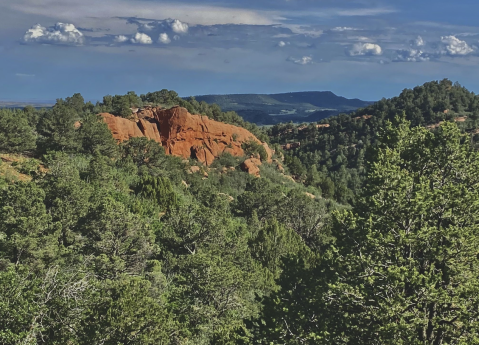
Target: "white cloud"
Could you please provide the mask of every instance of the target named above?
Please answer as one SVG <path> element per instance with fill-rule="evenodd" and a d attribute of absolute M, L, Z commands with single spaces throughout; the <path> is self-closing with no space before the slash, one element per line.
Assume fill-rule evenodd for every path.
<path fill-rule="evenodd" d="M 119 35 L 114 38 L 114 42 L 119 43 L 123 43 L 127 41 L 128 41 L 128 37 L 124 35 Z"/>
<path fill-rule="evenodd" d="M 173 38 L 176 42 L 177 41 L 181 39 L 182 38 L 178 35 L 174 35 Z"/>
<path fill-rule="evenodd" d="M 393 61 L 398 62 L 422 62 L 429 61 L 430 59 L 429 54 L 425 53 L 420 50 L 412 49 L 408 49 L 410 50 L 403 50 L 397 51 L 398 55 L 396 59 Z"/>
<path fill-rule="evenodd" d="M 154 29 L 155 27 L 156 26 L 149 24 L 151 23 L 144 23 L 146 24 L 142 24 L 140 28 L 143 31 L 150 31 Z"/>
<path fill-rule="evenodd" d="M 331 29 L 330 30 L 330 31 L 339 32 L 350 31 L 354 31 L 358 30 L 358 29 L 350 27 L 336 27 Z"/>
<path fill-rule="evenodd" d="M 349 51 L 349 55 L 352 56 L 358 56 L 373 55 L 377 56 L 382 54 L 382 49 L 379 45 L 371 43 L 355 43 Z"/>
<path fill-rule="evenodd" d="M 171 43 L 171 39 L 169 37 L 167 33 L 161 33 L 159 36 L 159 42 L 164 43 L 162 44 L 167 44 Z"/>
<path fill-rule="evenodd" d="M 304 57 L 297 59 L 299 58 L 290 57 L 286 60 L 294 63 L 296 64 L 303 65 L 313 64 L 313 58 L 310 56 L 302 56 Z"/>
<path fill-rule="evenodd" d="M 16 73 L 16 76 L 20 78 L 31 78 L 35 77 L 35 74 L 30 74 L 20 73 Z"/>
<path fill-rule="evenodd" d="M 24 41 L 27 42 L 47 43 L 68 44 L 73 44 L 80 45 L 84 43 L 85 38 L 82 32 L 79 31 L 73 24 L 63 23 L 58 22 L 55 26 L 47 28 L 37 24 L 27 31 L 24 36 Z"/>
<path fill-rule="evenodd" d="M 453 56 L 460 55 L 466 55 L 471 53 L 475 50 L 466 43 L 466 42 L 461 40 L 454 36 L 443 36 L 442 38 L 441 36 L 441 41 L 445 46 L 445 50 L 442 51 L 442 54 L 445 54 Z"/>
<path fill-rule="evenodd" d="M 285 46 L 290 44 L 290 42 L 280 41 L 277 45 L 277 46 L 283 48 L 281 47 L 285 47 Z"/>
<path fill-rule="evenodd" d="M 176 19 L 172 21 L 170 25 L 173 32 L 177 33 L 178 34 L 185 34 L 187 33 L 189 28 L 188 24 L 184 23 L 177 19 Z"/>
<path fill-rule="evenodd" d="M 421 47 L 425 45 L 425 42 L 421 36 L 418 36 L 414 41 L 414 45 L 417 47 Z"/>
<path fill-rule="evenodd" d="M 150 36 L 147 35 L 143 33 L 136 33 L 135 37 L 131 39 L 131 42 L 135 44 L 152 44 L 153 42 Z"/>

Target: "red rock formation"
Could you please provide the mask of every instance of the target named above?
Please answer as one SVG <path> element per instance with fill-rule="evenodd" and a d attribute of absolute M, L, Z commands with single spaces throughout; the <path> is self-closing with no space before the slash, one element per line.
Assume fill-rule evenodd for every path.
<path fill-rule="evenodd" d="M 135 114 L 135 121 L 122 118 L 109 114 L 100 114 L 112 132 L 114 138 L 120 141 L 128 140 L 132 137 L 146 137 L 161 143 L 167 154 L 179 156 L 186 158 L 195 158 L 208 166 L 222 153 L 227 152 L 235 156 L 241 156 L 245 154 L 241 147 L 243 143 L 252 140 L 264 146 L 270 163 L 273 152 L 266 143 L 261 143 L 252 133 L 243 128 L 211 120 L 207 116 L 191 115 L 185 108 L 179 107 L 168 109 L 145 107 Z"/>
<path fill-rule="evenodd" d="M 100 114 L 112 133 L 114 139 L 118 140 L 120 142 L 128 140 L 133 137 L 146 137 L 161 143 L 161 139 L 156 123 L 152 123 L 145 119 L 140 119 L 136 122 L 128 119 L 115 116 L 111 114 L 105 113 Z"/>
<path fill-rule="evenodd" d="M 195 158 L 209 166 L 213 160 L 225 151 L 235 156 L 243 156 L 244 152 L 241 146 L 244 142 L 251 140 L 261 143 L 252 133 L 243 128 L 212 120 L 206 116 L 196 115 L 191 115 L 185 108 L 177 107 L 169 109 L 164 109 L 154 108 L 143 111 L 138 114 L 139 118 L 143 116 L 148 117 L 153 117 L 158 123 L 162 140 L 162 144 L 168 154 L 179 156 L 186 158 L 191 157 Z"/>
<path fill-rule="evenodd" d="M 138 126 L 142 132 L 144 136 L 148 138 L 149 139 L 154 140 L 160 143 L 161 143 L 161 137 L 158 128 L 157 124 L 153 121 L 154 122 L 151 122 L 145 119 L 139 119 L 137 123 Z"/>
<path fill-rule="evenodd" d="M 108 126 L 111 132 L 112 132 L 113 138 L 121 142 L 128 140 L 133 137 L 143 137 L 144 135 L 139 128 L 136 123 L 130 120 L 123 118 L 114 116 L 114 115 L 106 113 L 99 114 L 100 115 Z"/>
<path fill-rule="evenodd" d="M 262 163 L 259 159 L 255 158 L 251 158 L 244 161 L 241 166 L 242 170 L 249 173 L 251 175 L 258 177 L 260 177 L 260 171 L 259 166 L 263 165 L 262 164 Z"/>

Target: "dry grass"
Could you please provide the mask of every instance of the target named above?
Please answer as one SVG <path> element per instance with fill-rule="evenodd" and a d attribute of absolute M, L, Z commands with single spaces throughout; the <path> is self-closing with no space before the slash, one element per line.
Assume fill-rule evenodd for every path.
<path fill-rule="evenodd" d="M 0 177 L 10 181 L 31 181 L 32 177 L 28 175 L 20 173 L 18 170 L 19 166 L 16 164 L 21 164 L 30 159 L 20 155 L 8 154 L 0 154 L 1 163 L 0 166 Z"/>

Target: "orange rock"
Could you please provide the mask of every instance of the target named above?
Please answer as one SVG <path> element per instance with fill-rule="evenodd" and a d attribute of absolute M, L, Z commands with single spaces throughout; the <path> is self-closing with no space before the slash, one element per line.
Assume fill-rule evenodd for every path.
<path fill-rule="evenodd" d="M 153 123 L 148 121 L 144 119 L 139 119 L 137 123 L 137 124 L 144 136 L 148 138 L 149 139 L 154 140 L 160 143 L 161 143 L 161 139 L 160 134 L 158 130 L 158 126 L 153 121 Z"/>
<path fill-rule="evenodd" d="M 268 144 L 263 142 L 262 145 L 264 148 L 266 152 L 268 157 L 267 160 L 268 163 L 272 163 L 272 158 L 275 152 L 275 151 L 271 149 L 268 145 Z"/>
<path fill-rule="evenodd" d="M 259 166 L 263 165 L 262 164 L 262 163 L 259 159 L 255 158 L 251 158 L 244 161 L 241 166 L 242 170 L 249 173 L 251 175 L 258 177 L 260 177 L 260 171 Z"/>
<path fill-rule="evenodd" d="M 159 109 L 155 108 L 150 110 L 159 125 L 162 143 L 165 148 L 166 153 L 187 158 L 191 157 L 195 158 L 209 166 L 222 152 L 227 152 L 235 156 L 243 156 L 244 152 L 241 146 L 244 142 L 252 140 L 262 144 L 252 133 L 243 128 L 208 119 L 208 116 L 192 115 L 185 108 L 179 107 L 175 107 L 170 109 Z"/>
<path fill-rule="evenodd" d="M 192 173 L 196 173 L 200 172 L 201 168 L 198 166 L 192 166 L 191 168 L 190 166 L 189 172 Z"/>
<path fill-rule="evenodd" d="M 106 113 L 100 114 L 100 115 L 108 126 L 111 132 L 112 132 L 113 138 L 121 142 L 128 140 L 133 137 L 143 137 L 144 135 L 140 129 L 135 122 L 129 120 L 124 118 L 114 116 L 114 115 Z"/>
<path fill-rule="evenodd" d="M 263 146 L 268 154 L 268 162 L 271 162 L 271 158 L 274 152 L 270 149 L 266 143 L 262 143 L 250 132 L 243 128 L 208 119 L 208 116 L 192 115 L 184 108 L 176 106 L 170 109 L 155 108 L 147 106 L 137 112 L 135 117 L 137 122 L 105 113 L 100 114 L 112 132 L 114 138 L 119 141 L 124 141 L 134 137 L 146 137 L 161 143 L 167 154 L 189 158 L 194 158 L 207 165 L 212 164 L 215 158 L 225 152 L 229 153 L 234 156 L 243 156 L 244 152 L 241 146 L 246 142 L 252 140 Z"/>

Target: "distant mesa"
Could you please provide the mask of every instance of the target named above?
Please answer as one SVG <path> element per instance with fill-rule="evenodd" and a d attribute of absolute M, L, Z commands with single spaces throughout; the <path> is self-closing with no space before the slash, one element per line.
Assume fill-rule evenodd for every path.
<path fill-rule="evenodd" d="M 194 158 L 206 165 L 211 165 L 216 158 L 226 152 L 234 156 L 241 156 L 245 154 L 241 145 L 252 140 L 264 146 L 268 155 L 268 160 L 271 160 L 272 151 L 267 144 L 261 142 L 250 132 L 244 128 L 212 120 L 206 116 L 190 114 L 186 109 L 178 106 L 170 109 L 163 109 L 159 107 L 147 107 L 136 109 L 131 119 L 122 118 L 111 114 L 105 113 L 100 114 L 112 133 L 113 137 L 120 142 L 128 140 L 134 137 L 146 137 L 159 143 L 164 147 L 167 154 L 188 158 Z"/>
<path fill-rule="evenodd" d="M 343 113 L 348 113 L 373 103 L 356 99 L 348 99 L 344 97 L 338 96 L 329 91 L 313 91 L 311 92 L 297 92 L 274 94 L 241 94 L 219 95 L 210 95 L 196 96 L 195 99 L 199 102 L 203 101 L 210 104 L 215 103 L 219 105 L 223 111 L 235 111 L 246 121 L 264 125 L 269 125 L 293 121 L 297 123 L 306 122 L 316 122 L 329 117 Z"/>

